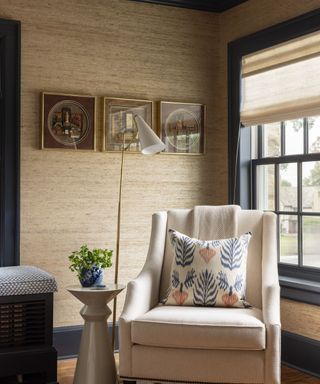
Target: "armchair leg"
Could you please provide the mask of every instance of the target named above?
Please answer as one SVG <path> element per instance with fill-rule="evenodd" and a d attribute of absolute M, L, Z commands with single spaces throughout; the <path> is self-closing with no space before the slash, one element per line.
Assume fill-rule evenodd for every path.
<path fill-rule="evenodd" d="M 123 384 L 136 384 L 136 381 L 123 380 Z"/>

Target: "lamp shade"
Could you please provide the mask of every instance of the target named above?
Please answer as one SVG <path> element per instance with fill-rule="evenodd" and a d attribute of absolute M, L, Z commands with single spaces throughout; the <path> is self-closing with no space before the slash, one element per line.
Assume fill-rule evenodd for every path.
<path fill-rule="evenodd" d="M 134 118 L 138 129 L 139 138 L 141 147 L 141 153 L 149 155 L 154 154 L 162 151 L 165 149 L 165 145 L 141 116 L 135 114 Z"/>

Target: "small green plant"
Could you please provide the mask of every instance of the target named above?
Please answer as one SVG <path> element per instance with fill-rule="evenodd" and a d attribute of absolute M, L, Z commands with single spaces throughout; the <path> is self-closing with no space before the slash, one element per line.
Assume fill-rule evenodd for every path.
<path fill-rule="evenodd" d="M 72 254 L 68 257 L 70 262 L 69 269 L 77 274 L 78 278 L 81 279 L 86 270 L 90 270 L 93 267 L 101 268 L 103 269 L 108 268 L 112 266 L 111 257 L 112 259 L 113 250 L 105 249 L 95 249 L 89 250 L 86 244 L 80 247 L 80 250 L 72 252 Z"/>

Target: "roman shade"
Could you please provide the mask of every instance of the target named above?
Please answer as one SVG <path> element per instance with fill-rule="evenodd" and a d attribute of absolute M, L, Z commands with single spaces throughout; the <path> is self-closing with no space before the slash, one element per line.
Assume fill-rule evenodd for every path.
<path fill-rule="evenodd" d="M 247 126 L 264 123 L 287 120 L 305 116 L 311 116 L 320 114 L 320 32 L 317 32 L 249 55 L 243 57 L 242 64 L 242 81 L 241 85 L 242 99 L 240 111 L 241 123 Z"/>

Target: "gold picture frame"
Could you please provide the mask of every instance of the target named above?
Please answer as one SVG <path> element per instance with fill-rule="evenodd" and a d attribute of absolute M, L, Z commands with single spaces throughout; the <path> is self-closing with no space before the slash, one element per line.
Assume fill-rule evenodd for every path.
<path fill-rule="evenodd" d="M 203 155 L 205 152 L 205 117 L 206 107 L 204 104 L 180 102 L 160 101 L 159 104 L 159 115 L 160 137 L 166 146 L 166 148 L 161 154 L 170 154 L 179 155 L 183 154 L 188 155 Z"/>
<path fill-rule="evenodd" d="M 134 122 L 134 115 L 136 114 L 142 117 L 151 128 L 154 129 L 153 101 L 148 100 L 107 97 L 103 97 L 103 151 L 108 152 L 117 152 L 121 151 L 123 147 L 129 146 L 126 152 L 133 153 L 140 153 L 140 144 L 137 135 L 137 128 Z"/>
<path fill-rule="evenodd" d="M 41 149 L 86 150 L 96 151 L 96 96 L 68 94 L 61 93 L 41 92 L 41 114 L 42 118 L 41 125 Z"/>

